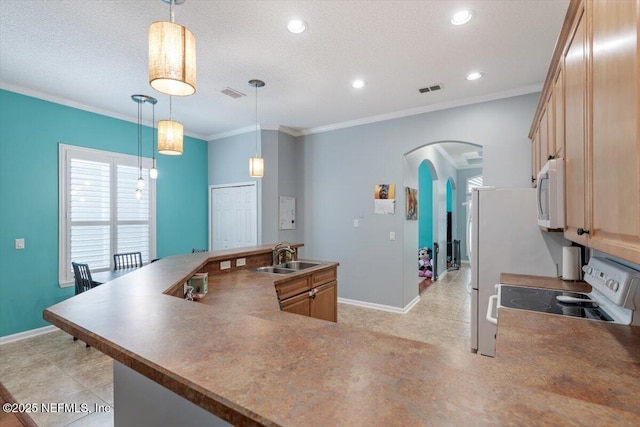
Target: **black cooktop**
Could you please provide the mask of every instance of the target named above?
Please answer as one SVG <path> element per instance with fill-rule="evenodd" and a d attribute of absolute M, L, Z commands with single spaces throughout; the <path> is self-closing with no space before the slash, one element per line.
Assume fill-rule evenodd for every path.
<path fill-rule="evenodd" d="M 589 296 L 581 293 L 535 288 L 501 285 L 500 304 L 503 307 L 519 309 L 561 315 L 586 318 L 604 321 L 613 321 L 613 319 L 595 303 L 564 303 L 557 300 L 556 296 L 563 295 L 586 300 L 590 300 Z"/>

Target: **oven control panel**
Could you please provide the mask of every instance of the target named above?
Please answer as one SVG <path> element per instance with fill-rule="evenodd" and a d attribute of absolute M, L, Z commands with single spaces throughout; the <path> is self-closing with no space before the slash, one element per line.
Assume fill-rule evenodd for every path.
<path fill-rule="evenodd" d="M 640 286 L 640 272 L 605 258 L 595 257 L 591 257 L 588 264 L 582 268 L 584 275 L 584 280 L 590 284 L 601 293 L 614 303 L 618 305 L 633 309 L 633 297 L 636 291 L 636 288 Z"/>

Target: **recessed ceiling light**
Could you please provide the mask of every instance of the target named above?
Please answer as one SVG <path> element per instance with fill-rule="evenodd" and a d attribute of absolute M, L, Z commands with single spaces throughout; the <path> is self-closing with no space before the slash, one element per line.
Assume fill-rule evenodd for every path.
<path fill-rule="evenodd" d="M 307 26 L 305 22 L 301 20 L 295 19 L 294 20 L 290 20 L 287 25 L 287 29 L 292 33 L 297 34 L 304 32 L 307 28 Z"/>
<path fill-rule="evenodd" d="M 463 10 L 454 14 L 450 22 L 454 25 L 462 25 L 468 22 L 473 18 L 474 12 L 470 10 Z"/>
<path fill-rule="evenodd" d="M 481 72 L 473 72 L 469 74 L 466 77 L 467 80 L 471 81 L 480 79 L 484 74 Z"/>
<path fill-rule="evenodd" d="M 367 84 L 368 83 L 363 80 L 354 80 L 352 83 L 352 87 L 358 89 L 365 87 Z"/>

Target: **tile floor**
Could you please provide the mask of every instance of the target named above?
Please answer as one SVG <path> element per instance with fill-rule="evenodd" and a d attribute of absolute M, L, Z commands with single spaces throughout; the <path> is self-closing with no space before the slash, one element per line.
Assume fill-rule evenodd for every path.
<path fill-rule="evenodd" d="M 71 336 L 61 330 L 16 342 L 0 345 L 0 380 L 19 403 L 35 402 L 86 403 L 92 408 L 96 405 L 108 406 L 110 412 L 88 414 L 80 412 L 42 413 L 31 413 L 31 418 L 40 426 L 52 427 L 57 426 L 113 426 L 113 367 L 111 359 L 93 348 L 86 348 L 84 342 L 72 340 Z M 420 302 L 407 314 L 397 314 L 343 304 L 338 306 L 338 321 L 343 324 L 370 329 L 414 340 L 461 350 L 468 352 L 470 345 L 470 295 L 467 288 L 470 278 L 470 269 L 465 265 L 459 270 L 450 271 L 431 285 L 422 293 Z M 420 280 L 416 276 L 416 287 Z"/>

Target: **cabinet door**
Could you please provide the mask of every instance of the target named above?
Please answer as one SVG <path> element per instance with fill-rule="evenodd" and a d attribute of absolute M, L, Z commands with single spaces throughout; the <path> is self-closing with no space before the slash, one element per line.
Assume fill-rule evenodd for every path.
<path fill-rule="evenodd" d="M 638 30 L 639 2 L 634 0 L 624 1 L 600 0 L 588 4 L 592 9 L 592 101 L 593 115 L 592 138 L 592 220 L 589 246 L 636 263 L 640 263 L 640 138 L 638 127 L 639 103 L 638 88 L 640 75 L 638 65 Z"/>
<path fill-rule="evenodd" d="M 546 164 L 549 153 L 549 125 L 548 127 L 549 111 L 547 107 L 541 117 L 539 128 L 540 134 L 539 162 L 538 163 L 539 169 Z"/>
<path fill-rule="evenodd" d="M 281 309 L 286 312 L 308 316 L 310 315 L 310 299 L 308 294 L 309 293 L 305 292 L 301 294 L 290 298 L 285 300 L 281 301 Z"/>
<path fill-rule="evenodd" d="M 556 158 L 564 158 L 565 133 L 564 114 L 564 70 L 561 63 L 558 74 L 554 83 L 553 90 L 554 116 L 554 149 L 551 153 Z"/>
<path fill-rule="evenodd" d="M 586 159 L 586 85 L 587 67 L 586 22 L 584 18 L 584 9 L 577 15 L 577 25 L 564 59 L 565 81 L 565 196 L 566 218 L 564 236 L 570 240 L 586 245 L 588 240 L 588 235 L 578 235 L 576 231 L 580 228 L 588 229 L 586 209 L 587 182 L 585 169 Z"/>
<path fill-rule="evenodd" d="M 539 160 L 539 149 L 540 145 L 539 134 L 539 127 L 535 130 L 531 146 L 531 158 L 532 178 L 531 176 L 532 187 L 536 187 L 537 183 L 537 175 L 540 169 Z"/>
<path fill-rule="evenodd" d="M 335 281 L 321 286 L 315 289 L 315 297 L 311 297 L 310 316 L 316 318 L 329 321 L 337 322 L 337 282 Z"/>

